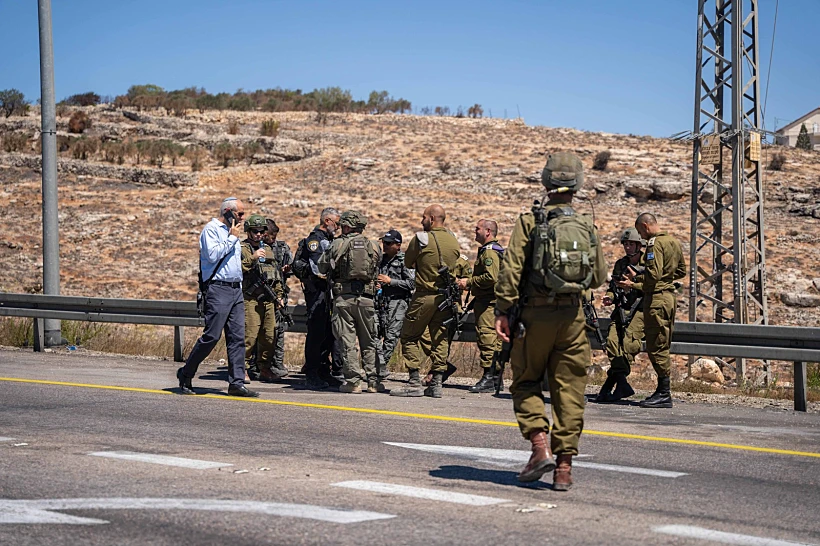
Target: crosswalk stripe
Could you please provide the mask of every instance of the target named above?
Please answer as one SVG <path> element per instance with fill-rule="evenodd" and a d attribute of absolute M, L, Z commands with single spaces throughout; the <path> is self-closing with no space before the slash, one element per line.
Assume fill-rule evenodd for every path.
<path fill-rule="evenodd" d="M 333 486 L 373 492 L 397 495 L 473 506 L 484 506 L 510 502 L 504 499 L 477 495 L 466 494 L 443 490 L 401 485 L 381 482 L 365 481 L 347 481 L 330 484 Z"/>
<path fill-rule="evenodd" d="M 178 457 L 126 451 L 102 451 L 89 453 L 89 455 L 93 456 L 156 464 L 194 469 L 209 469 L 222 467 L 233 466 L 233 464 L 220 462 L 209 461 Z"/>
<path fill-rule="evenodd" d="M 661 470 L 637 467 L 587 462 L 573 461 L 573 466 L 577 467 L 634 474 L 644 475 L 667 478 L 676 478 L 688 475 L 687 473 L 681 472 Z"/>
<path fill-rule="evenodd" d="M 11 437 L 4 437 L 0 436 L 0 442 L 2 442 L 11 441 L 15 439 Z"/>
<path fill-rule="evenodd" d="M 691 538 L 741 546 L 815 546 L 813 544 L 746 535 L 719 531 L 693 526 L 683 525 L 667 525 L 653 528 L 655 532 L 687 538 Z"/>

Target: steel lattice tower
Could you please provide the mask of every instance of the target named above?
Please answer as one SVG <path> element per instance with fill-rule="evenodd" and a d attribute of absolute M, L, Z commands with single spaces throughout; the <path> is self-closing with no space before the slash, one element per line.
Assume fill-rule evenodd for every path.
<path fill-rule="evenodd" d="M 689 321 L 730 322 L 745 324 L 768 324 L 766 297 L 763 206 L 763 195 L 760 166 L 761 117 L 758 42 L 758 0 L 699 0 L 694 125 L 690 247 L 690 282 Z M 745 379 L 745 363 L 739 358 L 734 365 L 738 381 Z"/>

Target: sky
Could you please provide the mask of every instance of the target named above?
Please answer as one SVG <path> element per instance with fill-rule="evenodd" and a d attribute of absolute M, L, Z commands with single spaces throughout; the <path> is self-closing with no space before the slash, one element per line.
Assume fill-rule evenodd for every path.
<path fill-rule="evenodd" d="M 662 137 L 693 128 L 697 0 L 653 0 L 427 1 L 301 0 L 297 1 L 225 0 L 54 0 L 53 7 L 56 100 L 87 91 L 113 96 L 125 93 L 130 85 L 153 83 L 168 90 L 196 86 L 214 93 L 279 87 L 306 91 L 334 85 L 351 91 L 355 99 L 365 99 L 372 90 L 384 90 L 410 101 L 416 109 L 426 106 L 468 107 L 476 102 L 492 117 L 523 117 L 527 124 Z M 767 80 L 776 0 L 759 0 L 759 41 L 761 76 L 761 102 L 769 85 L 765 124 L 770 131 L 820 106 L 820 61 L 814 48 L 820 15 L 820 0 L 784 0 L 779 3 L 770 76 Z M 39 43 L 37 1 L 31 0 L 0 0 L 0 89 L 17 88 L 33 103 L 39 96 Z"/>

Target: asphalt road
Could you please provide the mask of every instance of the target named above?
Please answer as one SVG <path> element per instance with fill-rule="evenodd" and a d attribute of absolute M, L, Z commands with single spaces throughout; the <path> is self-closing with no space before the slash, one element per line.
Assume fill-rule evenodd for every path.
<path fill-rule="evenodd" d="M 535 485 L 521 486 L 514 477 L 528 456 L 528 446 L 515 427 L 509 396 L 474 395 L 461 388 L 447 388 L 443 399 L 399 399 L 380 394 L 350 395 L 304 391 L 292 384 L 251 386 L 263 392 L 259 400 L 227 398 L 223 371 L 213 362 L 206 362 L 194 384 L 201 396 L 176 396 L 175 364 L 169 361 L 68 353 L 35 354 L 26 351 L 0 350 L 0 544 L 455 544 L 647 544 L 820 544 L 820 416 L 786 411 L 677 402 L 673 410 L 644 410 L 634 406 L 587 405 L 585 432 L 573 472 L 576 486 L 567 494 L 551 491 L 549 475 Z"/>

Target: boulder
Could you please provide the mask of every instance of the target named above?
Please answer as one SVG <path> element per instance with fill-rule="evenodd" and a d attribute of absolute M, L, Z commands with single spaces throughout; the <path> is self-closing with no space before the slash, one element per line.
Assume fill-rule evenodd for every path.
<path fill-rule="evenodd" d="M 703 358 L 699 358 L 692 364 L 690 378 L 712 383 L 717 383 L 721 384 L 725 383 L 725 378 L 716 362 L 710 359 Z"/>
<path fill-rule="evenodd" d="M 664 181 L 657 181 L 653 183 L 654 197 L 661 200 L 676 200 L 681 198 L 687 194 L 690 190 L 689 184 L 682 182 L 671 180 Z"/>
<path fill-rule="evenodd" d="M 820 295 L 798 292 L 781 292 L 780 295 L 781 302 L 790 307 L 820 307 Z"/>
<path fill-rule="evenodd" d="M 653 195 L 654 191 L 651 180 L 629 180 L 624 185 L 625 192 L 638 198 L 647 199 Z"/>

